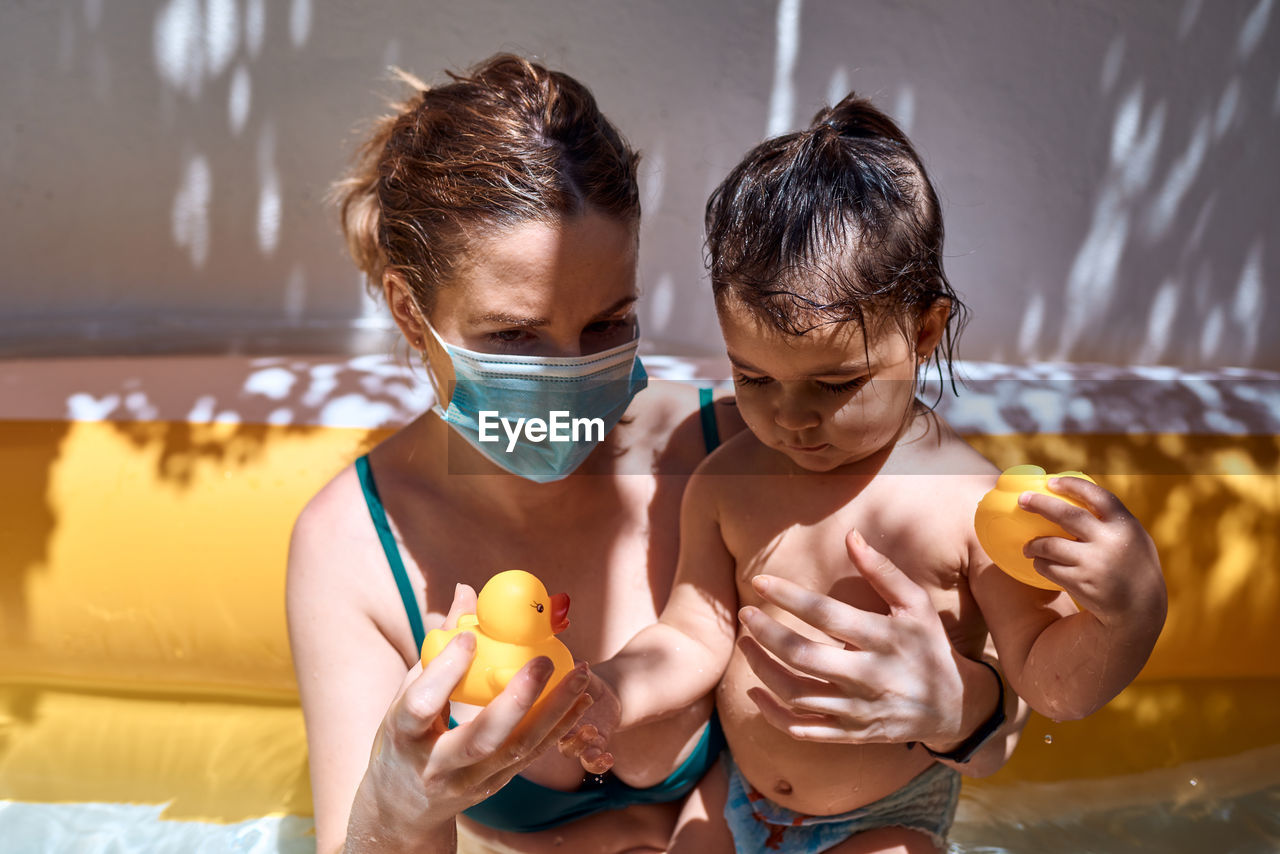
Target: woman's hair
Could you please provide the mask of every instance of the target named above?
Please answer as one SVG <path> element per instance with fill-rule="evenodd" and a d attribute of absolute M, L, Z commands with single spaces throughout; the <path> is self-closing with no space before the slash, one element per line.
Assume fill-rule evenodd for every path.
<path fill-rule="evenodd" d="M 472 239 L 528 222 L 555 223 L 593 210 L 629 223 L 638 220 L 640 207 L 636 173 L 639 156 L 601 113 L 591 93 L 574 78 L 513 55 L 499 53 L 462 74 L 449 73 L 452 82 L 433 88 L 402 70 L 396 74 L 416 92 L 377 121 L 356 154 L 352 168 L 332 187 L 348 248 L 373 294 L 381 293 L 383 274 L 389 269 L 403 276 L 421 310 L 429 313 L 437 289 L 451 280 Z"/>
<path fill-rule="evenodd" d="M 917 153 L 898 126 L 869 102 L 851 93 L 836 105 L 818 112 L 808 129 L 767 140 L 754 148 L 709 197 L 705 217 L 711 281 L 718 305 L 730 295 L 782 333 L 800 336 L 819 326 L 856 320 L 866 333 L 868 323 L 894 322 L 910 338 L 924 312 L 942 298 L 951 302 L 943 342 L 934 355 L 940 372 L 943 357 L 950 373 L 954 344 L 967 311 L 943 273 L 943 227 L 938 199 Z"/>

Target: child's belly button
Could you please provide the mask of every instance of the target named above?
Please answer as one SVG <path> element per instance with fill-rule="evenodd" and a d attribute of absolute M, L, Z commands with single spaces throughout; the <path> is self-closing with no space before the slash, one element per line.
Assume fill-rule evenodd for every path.
<path fill-rule="evenodd" d="M 902 744 L 854 744 L 795 740 L 766 721 L 746 693 L 751 687 L 762 686 L 740 653 L 736 651 L 717 693 L 717 703 L 734 760 L 755 790 L 785 807 L 807 814 L 836 814 L 867 804 L 898 789 L 931 763 L 924 751 L 907 752 Z"/>

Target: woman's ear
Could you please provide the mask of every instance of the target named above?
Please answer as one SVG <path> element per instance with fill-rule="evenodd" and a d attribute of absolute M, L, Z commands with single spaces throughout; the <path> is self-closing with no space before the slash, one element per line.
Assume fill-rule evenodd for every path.
<path fill-rule="evenodd" d="M 431 331 L 402 274 L 387 270 L 383 275 L 384 295 L 395 322 L 411 347 L 423 356 L 429 379 L 437 400 L 443 408 L 448 408 L 456 383 L 456 377 L 451 359 Z"/>
<path fill-rule="evenodd" d="M 950 300 L 946 298 L 937 298 L 921 317 L 917 331 L 915 348 L 918 363 L 927 362 L 941 341 L 947 325 L 952 306 Z"/>
<path fill-rule="evenodd" d="M 389 270 L 383 272 L 382 282 L 385 299 L 395 323 L 408 342 L 415 350 L 422 351 L 424 346 L 427 333 L 425 322 L 407 282 L 400 273 Z"/>

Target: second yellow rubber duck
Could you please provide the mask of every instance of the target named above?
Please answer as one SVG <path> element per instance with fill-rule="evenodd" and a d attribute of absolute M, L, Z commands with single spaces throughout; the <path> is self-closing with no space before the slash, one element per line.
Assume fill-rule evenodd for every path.
<path fill-rule="evenodd" d="M 1048 489 L 1048 480 L 1053 477 L 1078 477 L 1093 483 L 1093 479 L 1079 471 L 1068 471 L 1050 475 L 1040 466 L 1020 465 L 1006 469 L 1000 476 L 995 487 L 981 499 L 975 514 L 975 530 L 980 544 L 998 567 L 1011 576 L 1028 585 L 1047 590 L 1062 590 L 1060 586 L 1034 571 L 1034 560 L 1023 556 L 1023 547 L 1034 538 L 1049 536 L 1070 537 L 1059 526 L 1038 514 L 1022 509 L 1017 503 L 1022 492 L 1031 491 L 1049 495 L 1079 507 L 1084 506 L 1071 498 Z"/>
<path fill-rule="evenodd" d="M 508 570 L 493 576 L 483 587 L 477 599 L 476 613 L 461 615 L 456 630 L 435 629 L 427 633 L 422 648 L 423 665 L 435 657 L 458 632 L 467 631 L 476 637 L 476 652 L 470 668 L 451 696 L 451 700 L 474 705 L 487 705 L 529 660 L 540 655 L 550 658 L 555 668 L 543 691 L 543 695 L 574 667 L 574 662 L 568 648 L 554 636 L 568 627 L 569 596 L 562 593 L 551 596 L 537 577 L 523 570 Z"/>

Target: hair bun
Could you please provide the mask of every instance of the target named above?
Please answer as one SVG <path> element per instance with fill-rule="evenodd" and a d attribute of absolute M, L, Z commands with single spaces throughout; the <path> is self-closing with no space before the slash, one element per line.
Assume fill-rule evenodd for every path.
<path fill-rule="evenodd" d="M 818 130 L 825 126 L 843 137 L 881 139 L 899 144 L 907 143 L 905 135 L 887 115 L 876 108 L 869 99 L 860 97 L 853 91 L 836 104 L 825 108 L 816 114 L 811 125 L 811 130 Z"/>

